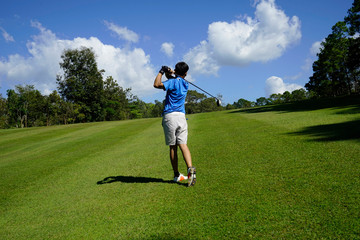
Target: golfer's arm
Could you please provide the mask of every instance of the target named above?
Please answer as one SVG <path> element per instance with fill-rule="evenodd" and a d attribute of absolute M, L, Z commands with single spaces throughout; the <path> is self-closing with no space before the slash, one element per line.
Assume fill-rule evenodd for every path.
<path fill-rule="evenodd" d="M 159 72 L 154 81 L 154 85 L 152 85 L 156 88 L 161 89 L 165 89 L 164 84 L 161 82 L 162 76 L 161 72 L 160 74 Z"/>

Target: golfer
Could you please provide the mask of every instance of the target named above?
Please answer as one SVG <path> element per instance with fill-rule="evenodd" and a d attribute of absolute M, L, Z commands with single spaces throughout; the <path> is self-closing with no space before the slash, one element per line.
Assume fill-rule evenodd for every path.
<path fill-rule="evenodd" d="M 185 114 L 185 100 L 188 89 L 188 83 L 184 79 L 187 74 L 189 67 L 185 62 L 180 62 L 176 64 L 174 72 L 167 66 L 163 66 L 156 77 L 154 83 L 155 88 L 166 90 L 166 96 L 162 124 L 164 130 L 166 146 L 167 144 L 170 148 L 170 158 L 174 174 L 174 181 L 177 182 L 188 179 L 188 187 L 193 186 L 196 182 L 196 169 L 192 165 L 191 153 L 187 145 L 187 138 L 188 132 Z M 188 173 L 187 177 L 180 173 L 178 169 L 178 157 L 177 152 L 179 146 L 188 169 L 187 172 Z M 162 77 L 165 73 L 169 80 L 162 82 Z M 174 73 L 175 77 L 171 77 L 172 73 Z"/>

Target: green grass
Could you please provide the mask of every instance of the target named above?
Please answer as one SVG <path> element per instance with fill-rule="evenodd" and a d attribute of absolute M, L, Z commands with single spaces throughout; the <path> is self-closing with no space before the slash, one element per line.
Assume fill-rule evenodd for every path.
<path fill-rule="evenodd" d="M 161 118 L 24 129 L 0 130 L 0 239 L 258 239 L 360 239 L 360 103 L 359 96 L 328 101 L 307 102 L 242 110 L 208 113 L 188 116 L 189 132 L 189 147 L 197 170 L 198 183 L 191 188 L 171 183 L 172 173 L 161 125 Z M 180 170 L 186 173 L 185 164 L 180 160 Z"/>

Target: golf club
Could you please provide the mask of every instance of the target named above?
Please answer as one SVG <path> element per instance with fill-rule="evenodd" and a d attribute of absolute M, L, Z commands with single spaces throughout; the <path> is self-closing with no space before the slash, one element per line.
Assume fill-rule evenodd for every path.
<path fill-rule="evenodd" d="M 219 99 L 206 91 L 201 88 L 197 86 L 191 82 L 185 79 L 184 79 L 185 81 L 202 91 L 212 97 L 216 99 L 216 103 L 218 107 L 219 105 L 220 107 L 221 103 L 220 99 Z M 167 78 L 170 79 L 168 78 L 173 78 L 174 76 L 172 75 L 176 72 L 170 68 L 169 67 L 169 71 L 165 73 Z"/>
<path fill-rule="evenodd" d="M 218 107 L 219 105 L 220 107 L 221 103 L 220 99 L 219 99 L 206 91 L 192 83 L 192 82 L 187 81 L 189 80 L 184 79 L 185 81 L 197 88 L 210 96 L 216 99 L 216 103 Z"/>

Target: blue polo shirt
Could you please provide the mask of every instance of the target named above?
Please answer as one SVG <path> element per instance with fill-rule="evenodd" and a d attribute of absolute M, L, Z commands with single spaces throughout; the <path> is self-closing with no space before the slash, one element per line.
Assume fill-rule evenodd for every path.
<path fill-rule="evenodd" d="M 166 91 L 167 91 L 166 95 L 164 111 L 163 114 L 171 113 L 172 112 L 183 112 L 185 115 L 185 100 L 187 93 L 189 85 L 184 79 L 178 76 L 175 78 L 173 78 L 163 82 Z"/>

